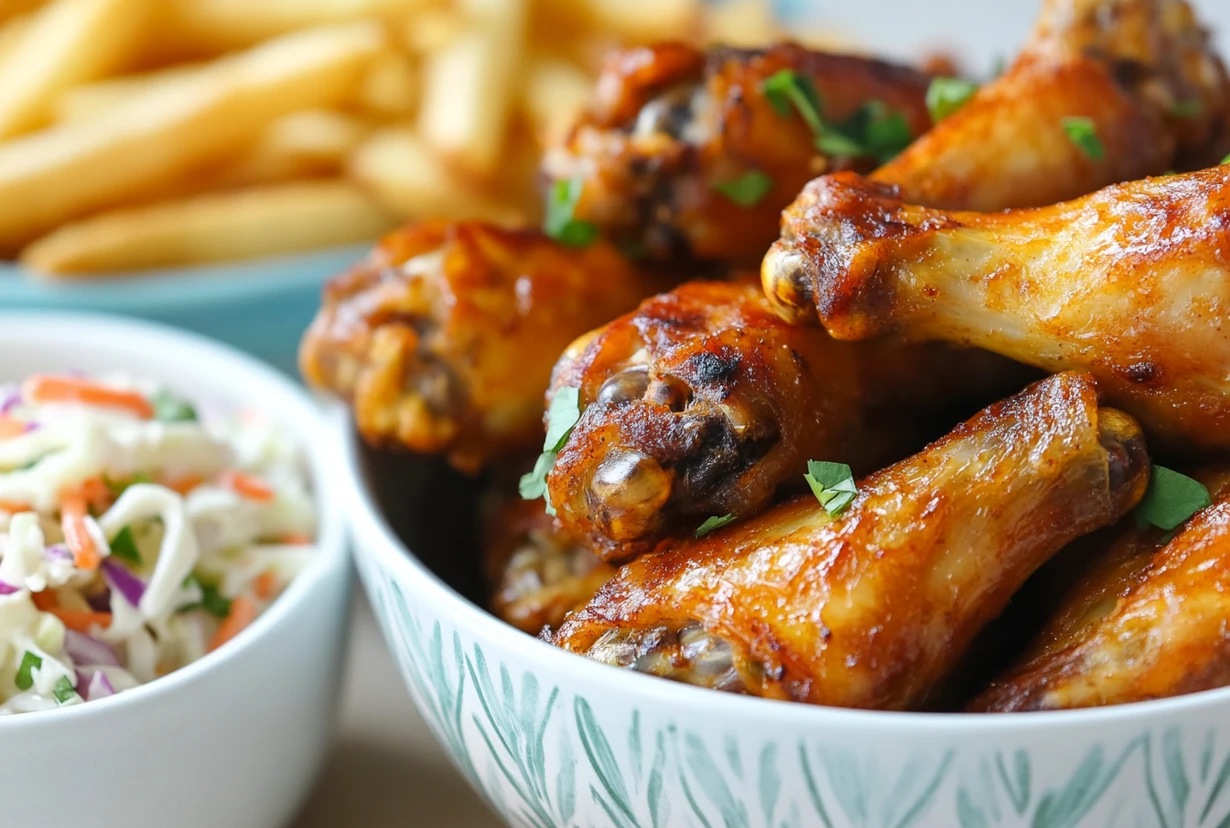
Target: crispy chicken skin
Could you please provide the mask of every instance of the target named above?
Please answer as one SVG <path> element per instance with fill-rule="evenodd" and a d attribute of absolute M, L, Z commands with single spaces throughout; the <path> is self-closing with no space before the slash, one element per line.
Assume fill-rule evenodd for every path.
<path fill-rule="evenodd" d="M 903 202 L 893 189 L 845 172 L 812 181 L 783 217 L 783 237 L 764 258 L 762 284 L 780 315 L 793 321 L 819 321 L 838 339 L 855 340 L 887 334 L 918 341 L 939 340 L 984 348 L 1050 371 L 1085 369 L 1095 375 L 1107 400 L 1139 418 L 1150 435 L 1168 446 L 1230 449 L 1230 329 L 1223 322 L 1230 300 L 1230 166 L 1112 186 L 1087 197 L 1051 207 L 991 214 L 924 209 Z"/>
<path fill-rule="evenodd" d="M 807 459 L 848 462 L 859 474 L 904 455 L 925 442 L 925 415 L 958 405 L 961 417 L 998 393 L 961 405 L 990 388 L 997 392 L 1020 387 L 1020 371 L 1004 359 L 976 351 L 879 343 L 839 343 L 818 330 L 788 325 L 774 315 L 757 283 L 691 283 L 645 301 L 637 310 L 585 336 L 568 349 L 556 367 L 551 388 L 577 387 L 583 412 L 548 476 L 549 495 L 563 526 L 578 537 L 589 538 L 607 561 L 622 561 L 646 552 L 666 534 L 692 532 L 706 517 L 732 514 L 746 518 L 764 508 L 783 484 L 802 489 Z"/>
<path fill-rule="evenodd" d="M 483 560 L 488 582 L 492 587 L 491 608 L 497 617 L 534 636 L 547 626 L 559 626 L 566 613 L 586 604 L 598 589 L 615 574 L 615 569 L 601 562 L 591 549 L 556 529 L 541 499 L 529 501 L 518 499 L 500 499 L 485 518 L 483 536 Z"/>
<path fill-rule="evenodd" d="M 446 453 L 455 467 L 472 472 L 490 458 L 536 449 L 542 438 L 542 400 L 555 359 L 574 337 L 634 307 L 661 285 L 626 262 L 614 248 L 601 242 L 580 250 L 561 247 L 537 232 L 508 230 L 481 222 L 428 222 L 407 225 L 385 238 L 366 259 L 332 281 L 325 290 L 323 305 L 301 345 L 300 368 L 309 382 L 351 401 L 360 433 L 373 445 L 400 445 L 419 452 Z"/>
<path fill-rule="evenodd" d="M 888 709 L 918 708 L 949 670 L 980 628 L 998 613 L 1029 574 L 1066 543 L 1121 516 L 1139 500 L 1147 484 L 1149 465 L 1139 427 L 1125 414 L 1098 406 L 1092 378 L 1067 372 L 1041 381 L 1014 397 L 991 406 L 920 453 L 862 480 L 850 509 L 834 520 L 809 494 L 784 503 L 751 520 L 721 529 L 706 538 L 664 544 L 658 551 L 624 566 L 584 609 L 570 615 L 551 640 L 560 647 L 606 662 L 697 684 L 769 697 L 840 706 Z"/>
<path fill-rule="evenodd" d="M 1106 613 L 1093 610 L 1063 632 L 1067 634 L 1043 646 L 1039 655 L 993 685 L 970 705 L 970 710 L 988 712 L 1026 711 L 1098 706 L 1174 696 L 1230 684 L 1230 638 L 1225 621 L 1230 614 L 1230 495 L 1223 494 L 1210 506 L 1196 514 L 1176 537 L 1123 580 L 1107 579 L 1104 584 L 1127 587 Z"/>
<path fill-rule="evenodd" d="M 1017 207 L 1042 206 L 1084 195 L 1106 185 L 1174 170 L 1186 171 L 1216 164 L 1230 149 L 1230 79 L 1185 0 L 1048 0 L 1032 37 L 1015 63 L 1004 75 L 982 88 L 974 98 L 873 175 L 876 180 L 898 186 L 907 200 L 933 207 L 986 211 Z M 1089 117 L 1105 150 L 1104 158 L 1095 161 L 1067 136 L 1063 122 L 1068 117 Z"/>
<path fill-rule="evenodd" d="M 840 123 L 875 100 L 905 117 L 911 134 L 916 136 L 931 125 L 924 99 L 930 79 L 914 70 L 861 57 L 816 53 L 786 42 L 758 51 L 718 48 L 707 52 L 677 42 L 620 51 L 610 57 L 598 82 L 594 106 L 561 145 L 548 149 L 542 165 L 547 182 L 580 178 L 584 187 L 574 215 L 599 224 L 611 238 L 641 247 L 659 259 L 685 253 L 701 259 L 756 263 L 777 235 L 779 214 L 808 179 L 830 168 L 872 169 L 875 158 L 833 158 L 819 154 L 809 127 L 794 111 L 785 117 L 775 111 L 761 90 L 762 81 L 787 68 L 811 78 L 822 99 L 824 115 Z M 768 174 L 773 188 L 752 206 L 740 206 L 713 187 L 753 171 Z"/>

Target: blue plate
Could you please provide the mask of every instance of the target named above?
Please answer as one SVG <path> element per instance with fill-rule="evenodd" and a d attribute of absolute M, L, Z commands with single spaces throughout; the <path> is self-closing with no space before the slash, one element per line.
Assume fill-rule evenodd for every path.
<path fill-rule="evenodd" d="M 91 310 L 144 318 L 188 329 L 227 342 L 297 377 L 296 352 L 299 340 L 319 305 L 321 289 L 326 280 L 359 259 L 375 242 L 299 254 L 188 268 L 157 269 L 115 278 L 54 281 L 31 276 L 16 266 L 0 263 L 0 309 Z"/>

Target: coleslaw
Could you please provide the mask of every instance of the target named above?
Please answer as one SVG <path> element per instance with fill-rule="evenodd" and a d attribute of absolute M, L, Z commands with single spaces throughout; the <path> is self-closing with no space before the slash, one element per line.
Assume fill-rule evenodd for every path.
<path fill-rule="evenodd" d="M 69 706 L 123 692 L 193 662 L 233 638 L 271 604 L 312 554 L 316 515 L 303 455 L 291 438 L 274 423 L 253 411 L 211 416 L 157 384 L 120 375 L 92 376 L 31 376 L 19 385 L 0 386 L 0 715 Z"/>

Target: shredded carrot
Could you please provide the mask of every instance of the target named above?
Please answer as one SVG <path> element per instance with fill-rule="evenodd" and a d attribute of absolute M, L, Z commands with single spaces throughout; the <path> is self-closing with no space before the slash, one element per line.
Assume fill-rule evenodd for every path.
<path fill-rule="evenodd" d="M 110 626 L 112 619 L 112 613 L 89 611 L 91 610 L 74 610 L 55 607 L 46 610 L 62 621 L 67 629 L 82 633 L 88 633 L 94 624 L 104 629 Z"/>
<path fill-rule="evenodd" d="M 272 596 L 276 585 L 275 577 L 272 570 L 266 570 L 259 575 L 254 581 L 254 592 L 258 599 L 267 600 Z"/>
<path fill-rule="evenodd" d="M 0 511 L 16 514 L 23 512 L 34 511 L 33 507 L 29 504 L 20 501 L 0 499 Z"/>
<path fill-rule="evenodd" d="M 63 493 L 61 503 L 61 522 L 66 544 L 74 556 L 74 564 L 78 569 L 89 570 L 96 570 L 101 562 L 101 556 L 87 528 L 86 521 L 87 514 L 85 497 L 79 490 Z"/>
<path fill-rule="evenodd" d="M 58 601 L 54 593 L 48 590 L 31 593 L 31 599 L 36 608 L 44 612 L 49 612 L 59 607 Z"/>
<path fill-rule="evenodd" d="M 280 543 L 288 545 L 311 545 L 313 542 L 309 536 L 303 534 L 291 533 L 282 536 L 278 539 Z"/>
<path fill-rule="evenodd" d="M 241 471 L 234 470 L 223 473 L 220 477 L 220 484 L 231 489 L 241 496 L 253 500 L 266 502 L 271 501 L 275 498 L 275 492 L 262 480 L 254 476 Z"/>
<path fill-rule="evenodd" d="M 255 620 L 257 613 L 256 606 L 252 600 L 246 596 L 240 596 L 232 600 L 230 613 L 221 623 L 210 644 L 209 651 L 211 652 L 231 640 Z"/>
<path fill-rule="evenodd" d="M 25 433 L 26 427 L 24 423 L 12 417 L 5 415 L 0 415 L 0 440 L 10 439 L 21 435 Z"/>
<path fill-rule="evenodd" d="M 164 478 L 160 480 L 160 484 L 174 491 L 182 496 L 186 496 L 189 492 L 198 486 L 204 481 L 198 476 L 189 475 L 184 477 L 176 478 Z"/>
<path fill-rule="evenodd" d="M 152 419 L 155 414 L 152 404 L 142 395 L 136 392 L 114 389 L 89 380 L 73 377 L 41 375 L 35 375 L 28 378 L 22 386 L 23 398 L 32 403 L 78 403 L 96 406 L 125 409 L 143 419 Z"/>
<path fill-rule="evenodd" d="M 90 506 L 94 507 L 96 514 L 101 513 L 113 502 L 113 496 L 109 488 L 100 476 L 83 481 L 74 491 L 82 496 Z"/>

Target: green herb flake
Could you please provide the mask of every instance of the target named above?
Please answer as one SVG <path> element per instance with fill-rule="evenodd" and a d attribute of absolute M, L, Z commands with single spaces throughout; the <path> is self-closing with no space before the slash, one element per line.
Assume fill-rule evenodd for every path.
<path fill-rule="evenodd" d="M 124 561 L 134 567 L 140 567 L 143 563 L 130 526 L 125 526 L 110 542 L 111 556 Z"/>
<path fill-rule="evenodd" d="M 154 409 L 154 416 L 156 420 L 164 422 L 192 422 L 198 420 L 197 412 L 190 403 L 164 390 L 158 390 L 149 400 Z"/>
<path fill-rule="evenodd" d="M 933 123 L 937 123 L 961 109 L 978 90 L 979 84 L 964 79 L 945 77 L 937 77 L 932 80 L 926 95 L 926 104 Z"/>
<path fill-rule="evenodd" d="M 543 451 L 537 459 L 533 470 L 520 478 L 518 488 L 521 497 L 527 500 L 546 499 L 546 513 L 554 517 L 556 513 L 547 491 L 546 478 L 554 465 L 557 454 L 564 445 L 580 417 L 579 388 L 566 386 L 557 391 L 550 401 L 547 414 L 547 428 Z"/>
<path fill-rule="evenodd" d="M 153 482 L 153 478 L 148 474 L 144 473 L 138 473 L 127 479 L 121 480 L 112 479 L 104 473 L 102 479 L 112 497 L 117 498 L 132 485 L 148 483 Z"/>
<path fill-rule="evenodd" d="M 554 451 L 540 453 L 532 471 L 524 475 L 520 478 L 518 490 L 522 498 L 526 500 L 533 500 L 546 497 L 546 478 L 553 466 L 557 455 Z"/>
<path fill-rule="evenodd" d="M 572 179 L 556 181 L 551 187 L 543 227 L 547 235 L 568 247 L 579 248 L 587 247 L 597 239 L 598 229 L 593 223 L 576 219 L 574 213 L 581 196 L 583 185 L 581 178 L 577 177 Z"/>
<path fill-rule="evenodd" d="M 1151 471 L 1149 485 L 1135 512 L 1138 523 L 1152 525 L 1167 531 L 1175 529 L 1199 510 L 1210 505 L 1212 501 L 1207 488 L 1198 481 L 1165 467 L 1154 465 Z"/>
<path fill-rule="evenodd" d="M 1230 154 L 1226 155 L 1219 163 L 1219 165 L 1230 165 Z"/>
<path fill-rule="evenodd" d="M 720 516 L 714 516 L 707 519 L 695 530 L 695 537 L 699 539 L 735 521 L 737 516 L 731 514 Z"/>
<path fill-rule="evenodd" d="M 817 500 L 832 517 L 839 517 L 855 498 L 857 491 L 851 468 L 847 464 L 818 461 L 809 461 L 805 477 Z"/>
<path fill-rule="evenodd" d="M 887 105 L 880 101 L 870 101 L 863 107 L 869 117 L 863 127 L 862 136 L 867 152 L 884 164 L 899 154 L 912 142 L 913 138 L 908 121 L 903 113 L 890 110 Z"/>
<path fill-rule="evenodd" d="M 232 600 L 221 595 L 216 584 L 203 581 L 194 574 L 188 576 L 182 584 L 187 587 L 194 583 L 200 588 L 202 595 L 201 600 L 193 604 L 189 604 L 179 608 L 179 612 L 185 612 L 202 609 L 217 618 L 223 619 L 230 615 Z"/>
<path fill-rule="evenodd" d="M 1176 117 L 1181 118 L 1194 118 L 1200 115 L 1202 108 L 1202 102 L 1198 99 L 1176 101 L 1171 108 L 1171 114 Z"/>
<path fill-rule="evenodd" d="M 65 676 L 61 676 L 56 682 L 53 688 L 53 695 L 58 703 L 63 704 L 68 702 L 78 696 L 77 695 L 75 688 L 70 680 Z"/>
<path fill-rule="evenodd" d="M 810 78 L 800 75 L 792 70 L 782 69 L 762 82 L 761 91 L 779 116 L 790 117 L 792 107 L 796 110 L 814 134 L 818 136 L 824 132 L 824 125 L 821 117 L 822 103 L 819 94 Z"/>
<path fill-rule="evenodd" d="M 1092 120 L 1087 117 L 1066 117 L 1061 120 L 1063 128 L 1069 139 L 1075 145 L 1091 160 L 1097 162 L 1104 161 L 1106 154 L 1105 147 L 1097 134 L 1096 127 Z"/>
<path fill-rule="evenodd" d="M 28 690 L 33 686 L 33 681 L 32 670 L 42 667 L 42 658 L 34 652 L 29 651 L 25 651 L 19 666 L 15 679 L 15 684 L 18 689 L 23 691 Z"/>
<path fill-rule="evenodd" d="M 759 170 L 751 170 L 734 179 L 715 183 L 711 187 L 736 204 L 743 207 L 751 207 L 756 205 L 772 190 L 773 184 L 772 178 Z"/>

